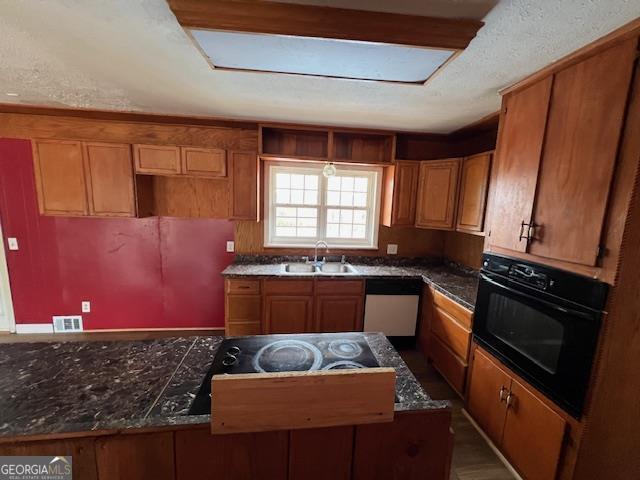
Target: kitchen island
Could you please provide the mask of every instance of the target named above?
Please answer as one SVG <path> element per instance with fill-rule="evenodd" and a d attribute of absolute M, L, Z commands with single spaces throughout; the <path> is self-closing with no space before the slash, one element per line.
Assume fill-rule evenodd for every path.
<path fill-rule="evenodd" d="M 394 423 L 228 435 L 210 435 L 210 415 L 188 415 L 188 411 L 223 337 L 181 337 L 142 341 L 21 343 L 1 345 L 0 356 L 0 454 L 73 455 L 75 471 L 82 475 L 74 478 L 213 478 L 213 472 L 236 472 L 231 478 L 424 478 L 447 478 L 451 452 L 450 407 L 449 402 L 431 401 L 385 336 L 369 332 L 366 337 L 379 365 L 396 369 L 396 398 Z"/>

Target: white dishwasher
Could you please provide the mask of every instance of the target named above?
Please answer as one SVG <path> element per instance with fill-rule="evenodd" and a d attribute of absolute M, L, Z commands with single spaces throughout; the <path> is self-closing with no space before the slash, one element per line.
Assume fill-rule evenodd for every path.
<path fill-rule="evenodd" d="M 419 280 L 407 279 L 392 279 L 372 279 L 366 281 L 364 327 L 364 332 L 382 332 L 389 337 L 415 337 L 420 298 L 423 282 Z"/>

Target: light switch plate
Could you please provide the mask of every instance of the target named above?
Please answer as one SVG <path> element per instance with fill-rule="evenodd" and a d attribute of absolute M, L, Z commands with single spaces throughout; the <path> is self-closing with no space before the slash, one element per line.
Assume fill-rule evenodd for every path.
<path fill-rule="evenodd" d="M 15 251 L 19 250 L 19 247 L 17 238 L 13 237 L 8 237 L 7 240 L 8 245 L 8 249 L 11 250 Z"/>
<path fill-rule="evenodd" d="M 90 313 L 91 311 L 91 305 L 90 301 L 82 301 L 81 304 L 81 311 L 84 313 Z"/>
<path fill-rule="evenodd" d="M 233 241 L 227 241 L 226 244 L 226 252 L 234 252 L 235 250 L 235 242 Z"/>
<path fill-rule="evenodd" d="M 387 247 L 387 254 L 392 255 L 396 255 L 398 251 L 398 245 L 396 244 L 388 244 Z"/>

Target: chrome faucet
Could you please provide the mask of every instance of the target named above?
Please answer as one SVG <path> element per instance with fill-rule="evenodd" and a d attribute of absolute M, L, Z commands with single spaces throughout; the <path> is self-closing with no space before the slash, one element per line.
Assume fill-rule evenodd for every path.
<path fill-rule="evenodd" d="M 320 240 L 315 243 L 314 254 L 314 264 L 318 264 L 318 249 L 322 244 L 325 248 L 326 250 L 325 254 L 329 252 L 329 248 L 328 244 L 324 241 Z"/>

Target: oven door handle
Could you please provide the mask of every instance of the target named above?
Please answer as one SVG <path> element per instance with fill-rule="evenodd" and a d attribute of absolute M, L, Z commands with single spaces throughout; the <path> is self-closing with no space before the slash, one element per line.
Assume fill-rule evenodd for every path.
<path fill-rule="evenodd" d="M 553 310 L 562 312 L 563 313 L 589 320 L 593 319 L 593 317 L 587 313 L 572 309 L 566 308 L 560 306 L 517 290 L 497 282 L 486 275 L 482 273 L 480 275 L 481 279 L 489 283 L 494 286 L 530 300 L 541 304 Z"/>

